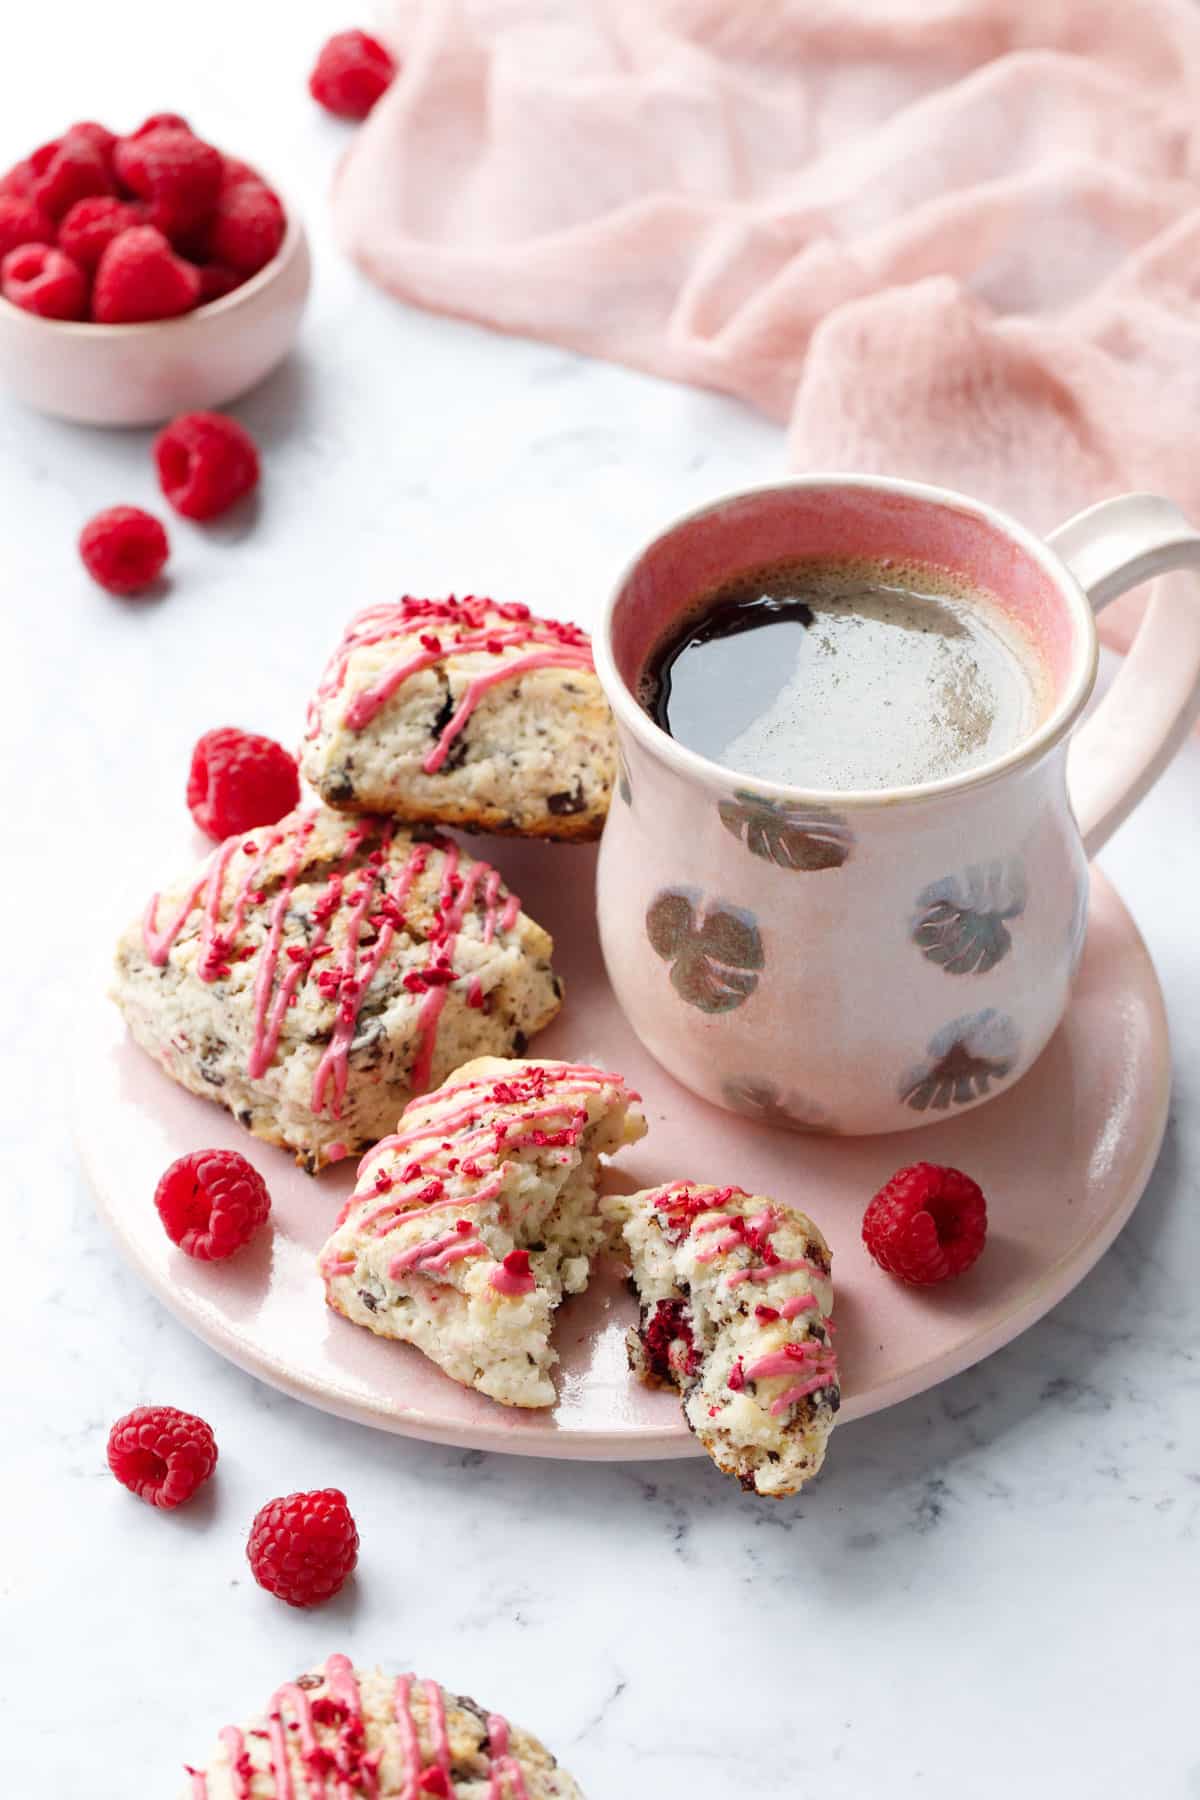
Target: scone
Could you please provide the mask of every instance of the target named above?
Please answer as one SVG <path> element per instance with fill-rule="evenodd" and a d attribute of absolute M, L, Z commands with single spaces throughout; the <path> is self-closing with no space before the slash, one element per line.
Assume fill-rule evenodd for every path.
<path fill-rule="evenodd" d="M 537 1739 L 466 1697 L 453 1695 L 432 1681 L 356 1669 L 345 1656 L 334 1654 L 322 1666 L 277 1689 L 264 1713 L 240 1727 L 225 1727 L 204 1769 L 187 1769 L 189 1783 L 179 1800 L 336 1800 L 546 1800 L 584 1800 L 579 1786 Z"/>
<path fill-rule="evenodd" d="M 615 738 L 609 709 L 593 668 L 590 640 L 577 626 L 533 617 L 526 606 L 473 597 L 437 600 L 409 598 L 368 609 L 352 620 L 311 702 L 301 770 L 326 804 L 342 811 L 384 813 L 407 822 L 431 822 L 511 835 L 577 841 L 596 838 L 602 829 L 616 772 Z"/>
<path fill-rule="evenodd" d="M 316 808 L 222 843 L 198 873 L 154 896 L 142 920 L 131 926 L 119 943 L 114 994 L 135 1039 L 182 1085 L 227 1107 L 257 1137 L 292 1148 L 309 1171 L 370 1146 L 391 1127 L 404 1104 L 480 1051 L 517 1052 L 560 1008 L 561 987 L 551 968 L 552 941 L 506 890 L 497 871 L 433 834 L 421 836 L 374 818 L 350 819 Z"/>
<path fill-rule="evenodd" d="M 606 1241 L 596 1197 L 598 1159 L 643 1136 L 646 1122 L 621 1078 L 583 1065 L 485 1058 L 462 1066 L 438 1092 L 408 1105 L 395 1135 L 381 1142 L 360 1166 L 358 1183 L 319 1259 L 329 1304 L 355 1324 L 414 1345 L 454 1379 L 507 1405 L 533 1408 L 553 1405 L 551 1326 L 562 1297 L 586 1287 L 592 1256 Z"/>
<path fill-rule="evenodd" d="M 836 1359 L 832 1346 L 830 1252 L 819 1230 L 806 1216 L 735 1188 L 674 1184 L 603 1201 L 603 1215 L 620 1228 L 641 1307 L 640 1325 L 629 1333 L 630 1366 L 649 1384 L 678 1388 L 687 1423 L 718 1467 L 761 1495 L 790 1495 L 820 1469 L 840 1399 Z"/>

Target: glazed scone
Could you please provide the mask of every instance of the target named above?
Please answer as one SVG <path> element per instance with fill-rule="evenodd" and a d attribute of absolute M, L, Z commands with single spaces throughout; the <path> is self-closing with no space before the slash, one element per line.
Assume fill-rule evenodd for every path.
<path fill-rule="evenodd" d="M 606 1242 L 596 1194 L 599 1158 L 641 1138 L 646 1128 L 637 1100 L 617 1075 L 578 1065 L 486 1057 L 459 1068 L 442 1090 L 409 1104 L 395 1133 L 363 1159 L 357 1185 L 319 1259 L 329 1304 L 353 1323 L 416 1346 L 452 1378 L 509 1406 L 550 1406 L 556 1398 L 551 1372 L 557 1356 L 548 1339 L 563 1294 L 580 1292 L 587 1284 L 591 1257 Z"/>
<path fill-rule="evenodd" d="M 504 834 L 579 841 L 597 837 L 602 829 L 617 769 L 612 716 L 594 671 L 588 635 L 573 625 L 533 617 L 525 606 L 470 596 L 440 600 L 411 598 L 370 608 L 352 620 L 310 704 L 301 770 L 328 806 L 351 812 L 380 812 L 407 822 L 430 822 Z"/>
<path fill-rule="evenodd" d="M 239 1727 L 225 1727 L 204 1769 L 187 1768 L 188 1783 L 179 1800 L 335 1800 L 475 1800 L 584 1800 L 579 1786 L 537 1739 L 466 1697 L 453 1695 L 432 1681 L 355 1668 L 345 1656 L 335 1654 L 319 1667 L 278 1688 L 263 1713 Z"/>
<path fill-rule="evenodd" d="M 819 1470 L 840 1400 L 835 1353 L 832 1348 L 830 1252 L 818 1228 L 803 1214 L 737 1188 L 678 1183 L 603 1201 L 602 1212 L 620 1230 L 640 1302 L 640 1323 L 628 1337 L 631 1368 L 647 1383 L 678 1388 L 687 1423 L 717 1466 L 762 1496 L 790 1495 Z"/>
<path fill-rule="evenodd" d="M 480 1051 L 517 1052 L 560 1008 L 561 987 L 551 968 L 552 941 L 505 889 L 498 873 L 437 834 L 417 835 L 375 818 L 350 819 L 315 808 L 223 843 L 198 873 L 154 896 L 142 920 L 129 927 L 118 947 L 114 996 L 135 1039 L 182 1085 L 227 1107 L 256 1137 L 289 1147 L 310 1171 L 367 1148 L 391 1127 L 404 1104 Z"/>

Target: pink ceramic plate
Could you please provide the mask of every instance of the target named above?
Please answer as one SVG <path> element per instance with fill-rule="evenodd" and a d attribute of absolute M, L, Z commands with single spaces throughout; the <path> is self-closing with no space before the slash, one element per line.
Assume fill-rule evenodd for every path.
<path fill-rule="evenodd" d="M 795 1202 L 815 1216 L 833 1247 L 845 1419 L 860 1417 L 916 1394 L 975 1363 L 1032 1324 L 1077 1284 L 1110 1244 L 1143 1192 L 1162 1139 L 1169 1091 L 1168 1041 L 1159 985 L 1141 939 L 1113 889 L 1095 872 L 1089 936 L 1067 1019 L 1031 1072 L 1006 1095 L 965 1116 L 897 1136 L 839 1140 L 814 1138 L 733 1117 L 695 1099 L 650 1061 L 619 1013 L 602 968 L 593 922 L 593 853 L 497 845 L 496 858 L 535 916 L 555 934 L 569 998 L 560 1020 L 536 1042 L 537 1052 L 621 1069 L 645 1098 L 650 1136 L 621 1158 L 613 1177 L 632 1188 L 683 1177 L 742 1186 Z M 221 1354 L 292 1395 L 374 1427 L 459 1446 L 573 1458 L 660 1458 L 695 1451 L 674 1398 L 638 1387 L 627 1372 L 622 1335 L 634 1312 L 619 1270 L 607 1269 L 559 1315 L 560 1400 L 547 1414 L 506 1410 L 448 1380 L 414 1350 L 377 1339 L 326 1310 L 313 1258 L 352 1179 L 348 1169 L 309 1179 L 285 1155 L 246 1137 L 224 1112 L 177 1088 L 127 1040 L 116 1009 L 98 997 L 85 1013 L 76 1101 L 79 1140 L 103 1215 L 133 1265 L 172 1311 Z M 941 1290 L 908 1290 L 874 1268 L 858 1238 L 862 1211 L 871 1194 L 899 1166 L 921 1159 L 953 1163 L 977 1176 L 989 1197 L 992 1225 L 986 1252 L 973 1272 Z M 236 1146 L 260 1167 L 274 1195 L 273 1227 L 230 1265 L 189 1263 L 165 1238 L 150 1200 L 158 1175 L 173 1157 L 206 1145 Z"/>

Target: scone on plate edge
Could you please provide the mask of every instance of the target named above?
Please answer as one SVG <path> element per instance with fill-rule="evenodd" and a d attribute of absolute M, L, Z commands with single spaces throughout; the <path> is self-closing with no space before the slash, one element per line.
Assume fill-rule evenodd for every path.
<path fill-rule="evenodd" d="M 395 1132 L 364 1159 L 356 1186 L 318 1260 L 330 1306 L 376 1334 L 412 1343 L 452 1378 L 507 1405 L 543 1408 L 556 1400 L 551 1371 L 558 1357 L 548 1342 L 554 1314 L 564 1295 L 586 1287 L 592 1255 L 606 1242 L 596 1194 L 599 1159 L 642 1137 L 646 1120 L 619 1076 L 579 1065 L 484 1057 L 459 1068 L 441 1090 L 409 1104 Z"/>
<path fill-rule="evenodd" d="M 829 1249 L 819 1230 L 805 1215 L 737 1188 L 677 1183 L 602 1201 L 602 1215 L 620 1230 L 640 1302 L 640 1324 L 629 1333 L 630 1366 L 649 1384 L 678 1388 L 687 1422 L 717 1466 L 762 1496 L 791 1494 L 820 1469 L 840 1400 L 830 1314 L 833 1304 Z"/>
<path fill-rule="evenodd" d="M 411 598 L 370 608 L 353 618 L 310 704 L 301 771 L 328 805 L 343 811 L 384 813 L 408 822 L 435 822 L 470 830 L 562 840 L 593 840 L 602 830 L 617 769 L 612 717 L 593 667 L 589 636 L 577 627 L 532 616 L 526 606 L 470 596 L 437 600 Z"/>
<path fill-rule="evenodd" d="M 579 1786 L 535 1737 L 467 1697 L 453 1695 L 433 1681 L 355 1668 L 344 1655 L 331 1655 L 324 1664 L 277 1689 L 263 1714 L 238 1727 L 225 1727 L 204 1769 L 188 1769 L 188 1783 L 179 1800 L 244 1800 L 251 1794 L 264 1800 L 316 1800 L 317 1794 L 333 1795 L 329 1782 L 336 1775 L 337 1793 L 369 1800 L 409 1800 L 414 1794 L 451 1796 L 459 1800 L 584 1800 Z M 445 1781 L 436 1783 L 432 1771 L 440 1771 Z"/>
<path fill-rule="evenodd" d="M 517 1052 L 558 1012 L 562 989 L 551 967 L 552 941 L 507 891 L 497 872 L 437 834 L 406 831 L 380 818 L 348 818 L 316 807 L 221 844 L 198 872 L 156 896 L 119 942 L 113 994 L 135 1039 L 186 1089 L 222 1104 L 259 1138 L 289 1147 L 310 1171 L 367 1148 L 392 1127 L 403 1104 L 479 1052 Z"/>

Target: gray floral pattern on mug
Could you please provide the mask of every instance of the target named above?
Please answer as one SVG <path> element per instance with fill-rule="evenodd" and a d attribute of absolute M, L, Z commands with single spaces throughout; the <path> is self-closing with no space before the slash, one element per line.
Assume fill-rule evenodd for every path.
<path fill-rule="evenodd" d="M 694 889 L 672 888 L 661 890 L 646 912 L 646 934 L 655 953 L 671 965 L 670 981 L 683 1000 L 703 1012 L 716 1015 L 739 1008 L 755 991 L 765 960 L 757 924 L 752 913 L 718 900 L 705 905 Z"/>
<path fill-rule="evenodd" d="M 912 940 L 927 958 L 952 975 L 985 974 L 998 964 L 1011 950 L 1012 938 L 1007 923 L 1023 914 L 1026 903 L 1026 883 L 1023 863 L 1016 857 L 969 866 L 963 873 L 937 881 L 920 892 L 911 930 Z"/>
<path fill-rule="evenodd" d="M 992 1082 L 1006 1078 L 1015 1067 L 1019 1052 L 1019 1036 L 1013 1020 L 992 1008 L 959 1017 L 938 1031 L 929 1041 L 926 1061 L 908 1072 L 900 1083 L 899 1098 L 915 1111 L 945 1111 L 953 1105 L 963 1105 L 989 1094 Z"/>
<path fill-rule="evenodd" d="M 855 837 L 843 817 L 832 810 L 817 806 L 795 806 L 754 794 L 746 790 L 737 790 L 732 799 L 719 802 L 719 815 L 725 828 L 746 845 L 751 854 L 792 872 L 814 872 L 839 868 L 851 857 Z"/>
<path fill-rule="evenodd" d="M 722 1097 L 727 1105 L 741 1114 L 758 1122 L 813 1135 L 835 1135 L 839 1128 L 820 1104 L 790 1090 L 782 1093 L 774 1083 L 762 1078 L 743 1077 L 729 1079 L 722 1083 Z"/>
<path fill-rule="evenodd" d="M 621 799 L 627 807 L 632 807 L 632 787 L 629 772 L 624 757 L 618 751 L 618 767 L 617 790 Z"/>

